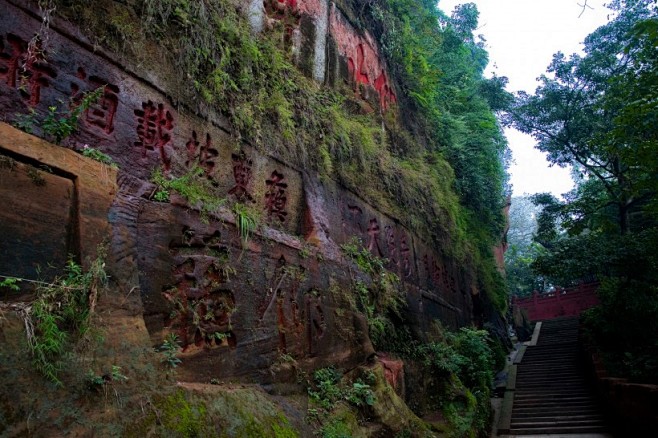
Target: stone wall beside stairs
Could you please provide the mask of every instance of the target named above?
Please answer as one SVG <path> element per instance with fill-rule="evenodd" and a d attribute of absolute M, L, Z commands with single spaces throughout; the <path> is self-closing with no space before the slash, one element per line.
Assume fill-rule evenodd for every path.
<path fill-rule="evenodd" d="M 658 385 L 634 383 L 625 378 L 610 377 L 604 367 L 601 358 L 595 353 L 590 351 L 591 364 L 598 393 L 604 405 L 608 417 L 615 432 L 615 436 L 624 437 L 642 437 L 657 436 L 656 428 L 658 424 Z"/>

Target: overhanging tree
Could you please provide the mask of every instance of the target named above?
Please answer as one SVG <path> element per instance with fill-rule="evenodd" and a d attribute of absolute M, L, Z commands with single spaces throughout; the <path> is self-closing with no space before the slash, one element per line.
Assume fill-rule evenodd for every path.
<path fill-rule="evenodd" d="M 523 92 L 518 93 L 516 101 L 508 116 L 508 122 L 521 131 L 532 135 L 537 141 L 537 147 L 547 153 L 548 161 L 559 166 L 573 165 L 584 182 L 593 180 L 606 196 L 590 196 L 584 191 L 574 192 L 568 206 L 581 213 L 595 214 L 612 206 L 615 210 L 615 223 L 621 235 L 627 233 L 631 226 L 631 213 L 644 206 L 656 193 L 657 184 L 651 182 L 651 174 L 658 163 L 650 152 L 656 145 L 655 127 L 648 133 L 643 127 L 655 125 L 656 115 L 655 51 L 656 33 L 655 19 L 651 1 L 637 1 L 630 7 L 622 5 L 616 18 L 587 37 L 585 41 L 585 56 L 556 53 L 546 73 L 540 77 L 540 85 L 533 95 Z M 577 203 L 580 198 L 586 199 L 587 210 Z"/>
<path fill-rule="evenodd" d="M 552 216 L 547 218 L 543 232 L 541 222 L 537 234 L 547 251 L 539 255 L 533 263 L 533 269 L 556 284 L 565 285 L 591 275 L 602 281 L 599 290 L 601 304 L 586 316 L 588 330 L 607 361 L 610 371 L 643 381 L 658 382 L 658 209 L 658 22 L 655 0 L 613 1 L 617 16 L 586 38 L 584 56 L 556 54 L 534 95 L 519 92 L 508 116 L 509 123 L 534 137 L 551 162 L 560 166 L 571 165 L 579 178 L 576 187 L 561 201 L 542 194 L 536 198 Z M 563 229 L 556 233 L 551 224 L 557 224 Z"/>

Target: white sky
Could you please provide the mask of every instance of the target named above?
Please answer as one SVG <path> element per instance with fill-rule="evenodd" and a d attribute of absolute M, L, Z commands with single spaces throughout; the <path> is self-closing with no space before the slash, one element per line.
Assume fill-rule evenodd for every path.
<path fill-rule="evenodd" d="M 494 71 L 497 75 L 509 77 L 508 91 L 524 90 L 532 94 L 538 84 L 535 79 L 546 71 L 554 53 L 561 51 L 568 55 L 581 50 L 584 38 L 598 27 L 606 23 L 610 11 L 603 6 L 604 0 L 588 0 L 587 4 L 594 9 L 587 8 L 579 19 L 584 0 L 470 0 L 476 4 L 480 13 L 479 28 L 475 33 L 485 35 L 490 60 L 487 75 Z M 550 191 L 557 196 L 570 190 L 573 185 L 568 169 L 549 167 L 543 153 L 534 148 L 535 142 L 531 137 L 514 130 L 505 130 L 514 161 L 510 169 L 514 196 Z M 469 0 L 439 0 L 439 7 L 449 15 L 457 4 L 468 3 Z"/>

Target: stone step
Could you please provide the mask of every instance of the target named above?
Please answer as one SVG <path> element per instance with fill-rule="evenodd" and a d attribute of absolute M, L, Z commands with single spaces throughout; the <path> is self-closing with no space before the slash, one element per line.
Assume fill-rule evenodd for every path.
<path fill-rule="evenodd" d="M 607 432 L 607 428 L 603 425 L 569 426 L 558 426 L 554 426 L 538 428 L 510 428 L 510 435 L 544 435 L 548 434 L 573 435 L 591 433 L 603 433 Z"/>
<path fill-rule="evenodd" d="M 578 357 L 565 356 L 557 354 L 545 355 L 530 356 L 524 355 L 521 365 L 525 366 L 532 365 L 537 365 L 550 366 L 578 362 Z"/>
<path fill-rule="evenodd" d="M 553 402 L 539 400 L 537 401 L 516 401 L 515 412 L 528 411 L 532 410 L 539 411 L 543 410 L 552 411 L 571 411 L 595 407 L 599 405 L 593 400 L 584 400 L 581 402 L 572 402 L 565 404 L 561 404 Z"/>
<path fill-rule="evenodd" d="M 510 398 L 511 404 L 501 430 L 509 430 L 510 435 L 529 435 L 599 433 L 606 432 L 603 416 L 584 377 L 585 373 L 578 341 L 578 318 L 566 318 L 552 321 L 543 321 L 536 345 L 527 347 L 516 365 L 514 393 Z"/>
<path fill-rule="evenodd" d="M 516 374 L 516 382 L 533 383 L 540 383 L 544 382 L 548 383 L 575 382 L 582 382 L 582 377 L 577 374 L 573 373 L 556 375 L 547 376 L 537 375 L 521 375 L 520 377 L 518 371 Z"/>
<path fill-rule="evenodd" d="M 575 400 L 586 399 L 594 397 L 589 389 L 582 389 L 577 391 L 567 392 L 562 392 L 558 390 L 553 390 L 541 391 L 517 389 L 515 395 L 515 400 L 519 400 L 539 398 L 549 400 L 554 400 L 559 399 L 560 401 L 567 402 Z"/>
<path fill-rule="evenodd" d="M 573 370 L 562 370 L 558 372 L 547 373 L 545 372 L 539 372 L 519 371 L 517 366 L 517 378 L 532 379 L 551 379 L 551 380 L 567 378 L 577 377 L 582 379 L 582 376 L 577 372 Z"/>
<path fill-rule="evenodd" d="M 523 418 L 518 418 L 512 417 L 511 424 L 512 427 L 529 427 L 540 426 L 563 425 L 585 425 L 594 424 L 598 425 L 603 424 L 603 417 L 600 415 L 596 416 L 588 415 L 571 415 L 569 416 L 538 417 L 533 419 Z"/>
<path fill-rule="evenodd" d="M 553 356 L 548 356 L 528 357 L 524 356 L 522 362 L 518 365 L 523 365 L 523 367 L 534 366 L 545 368 L 551 366 L 558 366 L 568 364 L 577 364 L 580 362 L 578 358 L 574 357 L 568 357 L 555 355 Z"/>
<path fill-rule="evenodd" d="M 582 384 L 578 385 L 573 385 L 569 387 L 565 387 L 561 385 L 552 386 L 544 385 L 522 385 L 517 383 L 516 395 L 524 395 L 535 394 L 542 395 L 553 394 L 567 397 L 571 397 L 579 395 L 591 395 L 591 390 L 587 386 Z"/>
<path fill-rule="evenodd" d="M 576 376 L 582 379 L 582 374 L 576 370 L 572 369 L 564 369 L 547 372 L 545 371 L 541 371 L 519 370 L 517 365 L 517 377 L 528 378 L 547 378 L 556 379 L 564 377 L 569 377 Z"/>
<path fill-rule="evenodd" d="M 514 409 L 511 418 L 542 418 L 546 416 L 580 415 L 600 415 L 598 407 L 593 405 L 583 406 L 574 409 L 552 409 L 534 408 Z"/>
<path fill-rule="evenodd" d="M 578 376 L 570 376 L 558 378 L 556 377 L 551 378 L 547 377 L 519 377 L 517 373 L 517 386 L 522 382 L 524 387 L 539 386 L 553 387 L 556 386 L 564 387 L 568 389 L 572 385 L 576 386 L 581 385 L 585 385 L 583 379 Z"/>
<path fill-rule="evenodd" d="M 570 374 L 572 375 L 576 375 L 582 378 L 582 373 L 580 367 L 567 364 L 565 364 L 558 367 L 548 368 L 526 367 L 519 367 L 517 364 L 517 375 L 522 376 L 553 377 Z"/>
<path fill-rule="evenodd" d="M 515 397 L 514 399 L 514 403 L 519 406 L 524 406 L 531 407 L 540 405 L 548 407 L 552 405 L 572 406 L 587 405 L 597 405 L 594 399 L 588 396 L 583 396 L 575 398 L 571 398 L 568 400 L 564 400 L 563 397 L 539 397 L 531 395 L 527 395 L 519 398 Z"/>
<path fill-rule="evenodd" d="M 545 428 L 555 426 L 560 426 L 564 427 L 569 426 L 602 426 L 604 422 L 600 418 L 598 419 L 570 420 L 565 420 L 563 421 L 559 419 L 536 421 L 526 421 L 514 423 L 512 424 L 512 428 Z"/>
<path fill-rule="evenodd" d="M 518 424 L 510 425 L 510 430 L 513 435 L 517 435 L 516 431 L 519 430 L 530 431 L 534 430 L 536 434 L 560 433 L 559 430 L 563 433 L 576 433 L 568 431 L 571 429 L 577 429 L 581 431 L 598 432 L 604 431 L 606 425 L 602 422 L 596 422 L 587 423 L 589 422 L 570 424 L 552 423 L 548 422 L 544 424 Z"/>

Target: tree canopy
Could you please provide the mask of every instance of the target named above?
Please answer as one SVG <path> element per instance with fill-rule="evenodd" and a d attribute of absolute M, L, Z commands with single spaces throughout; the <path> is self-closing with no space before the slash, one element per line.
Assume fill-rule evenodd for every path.
<path fill-rule="evenodd" d="M 601 305 L 589 313 L 587 318 L 590 334 L 605 356 L 612 371 L 641 380 L 654 381 L 658 371 L 658 302 L 658 176 L 658 17 L 655 0 L 613 1 L 614 18 L 584 39 L 584 55 L 556 53 L 534 94 L 519 92 L 506 117 L 507 123 L 534 137 L 540 150 L 546 152 L 549 161 L 558 166 L 573 166 L 577 184 L 561 201 L 549 194 L 534 195 L 533 202 L 542 207 L 534 240 L 543 247 L 531 264 L 536 274 L 564 287 L 582 280 L 598 279 L 601 283 L 599 291 Z"/>
<path fill-rule="evenodd" d="M 508 120 L 514 127 L 535 137 L 539 150 L 547 153 L 548 161 L 559 166 L 572 165 L 581 181 L 578 187 L 569 195 L 564 214 L 576 231 L 595 226 L 616 226 L 621 235 L 627 233 L 632 225 L 632 213 L 643 209 L 655 196 L 658 186 L 652 175 L 658 163 L 651 152 L 656 144 L 655 126 L 656 104 L 656 21 L 651 1 L 639 1 L 630 6 L 620 4 L 617 16 L 608 24 L 599 28 L 585 39 L 584 55 L 556 53 L 534 94 L 518 93 Z"/>

